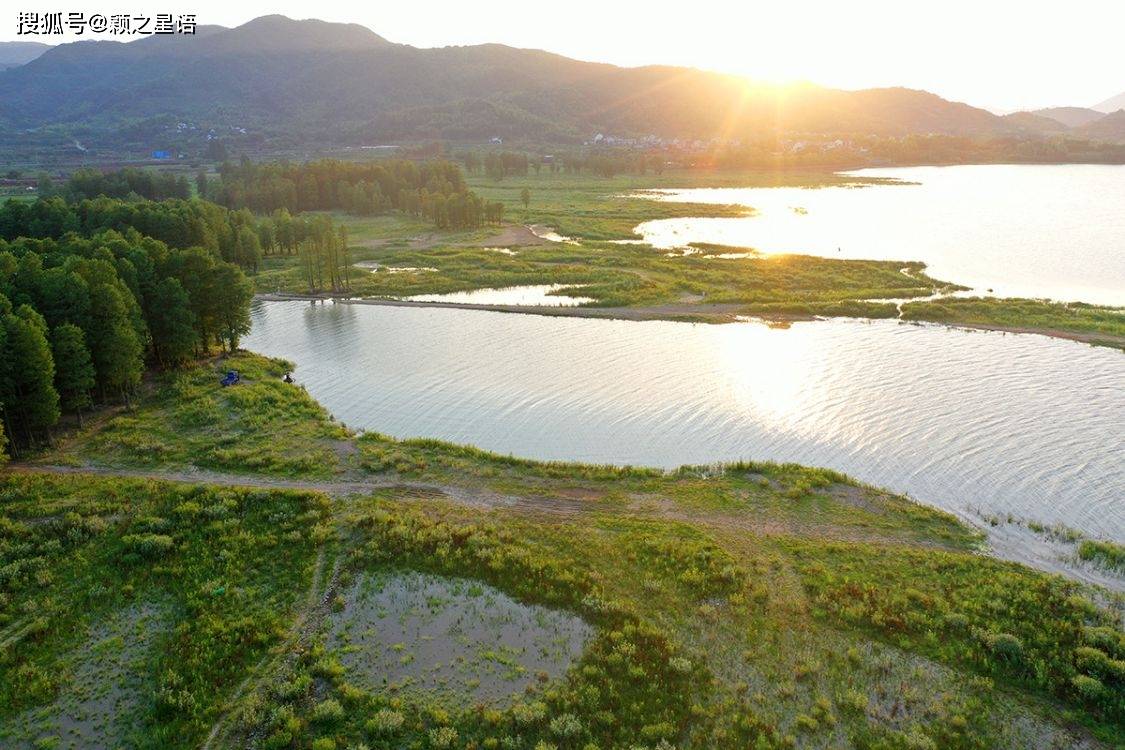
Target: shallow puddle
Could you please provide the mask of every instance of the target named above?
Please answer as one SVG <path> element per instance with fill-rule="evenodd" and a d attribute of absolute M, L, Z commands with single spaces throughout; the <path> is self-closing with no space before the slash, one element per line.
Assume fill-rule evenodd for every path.
<path fill-rule="evenodd" d="M 427 693 L 440 701 L 497 703 L 520 692 L 543 675 L 549 679 L 560 677 L 581 653 L 593 629 L 577 616 L 539 606 L 521 604 L 494 588 L 475 582 L 410 572 L 363 574 L 342 594 L 347 604 L 329 617 L 328 641 L 346 668 L 348 681 L 370 690 L 404 690 Z"/>

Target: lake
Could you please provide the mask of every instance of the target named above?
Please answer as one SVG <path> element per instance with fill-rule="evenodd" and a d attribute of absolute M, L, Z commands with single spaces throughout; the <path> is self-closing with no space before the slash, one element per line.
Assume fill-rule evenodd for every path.
<path fill-rule="evenodd" d="M 841 319 L 795 324 L 785 331 L 750 322 L 720 325 L 565 318 L 450 309 L 427 309 L 339 303 L 256 302 L 246 348 L 295 361 L 297 379 L 343 423 L 400 437 L 431 437 L 530 458 L 667 467 L 742 459 L 788 461 L 832 468 L 962 515 L 983 512 L 1065 524 L 1095 535 L 1125 542 L 1125 357 L 1118 351 L 1036 336 Z"/>
<path fill-rule="evenodd" d="M 767 253 L 787 252 L 853 259 L 921 260 L 934 277 L 1002 295 L 1034 297 L 1125 306 L 1125 166 L 1087 165 L 975 165 L 859 170 L 851 175 L 890 178 L 919 184 L 819 188 L 731 188 L 658 191 L 650 194 L 660 200 L 746 205 L 758 213 L 744 218 L 690 218 L 650 221 L 637 229 L 647 242 L 661 249 L 679 248 L 693 241 L 754 248 Z"/>

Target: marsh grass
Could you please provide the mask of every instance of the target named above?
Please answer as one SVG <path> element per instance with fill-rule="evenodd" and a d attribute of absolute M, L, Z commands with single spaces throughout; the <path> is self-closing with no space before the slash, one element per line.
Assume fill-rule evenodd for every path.
<path fill-rule="evenodd" d="M 0 738 L 34 740 L 37 732 L 82 746 L 187 747 L 197 743 L 227 693 L 268 646 L 274 643 L 303 587 L 312 560 L 317 526 L 328 510 L 324 498 L 307 493 L 214 489 L 141 480 L 30 475 L 0 476 L 0 660 Z"/>
<path fill-rule="evenodd" d="M 1107 541 L 1084 539 L 1078 544 L 1078 557 L 1083 560 L 1094 562 L 1118 573 L 1125 574 L 1125 545 Z"/>
<path fill-rule="evenodd" d="M 996 325 L 1014 328 L 1049 329 L 1098 334 L 1103 334 L 1108 338 L 1125 339 L 1125 309 L 1101 307 L 1078 303 L 1060 303 L 1041 300 L 985 298 L 951 298 L 939 300 L 907 303 L 903 307 L 903 319 L 968 325 Z M 1123 346 L 1119 341 L 1108 345 Z"/>

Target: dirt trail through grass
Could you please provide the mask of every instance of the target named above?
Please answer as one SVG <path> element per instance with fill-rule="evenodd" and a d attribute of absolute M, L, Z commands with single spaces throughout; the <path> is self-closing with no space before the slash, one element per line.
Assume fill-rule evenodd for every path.
<path fill-rule="evenodd" d="M 402 499 L 443 501 L 486 510 L 507 510 L 524 514 L 563 518 L 590 512 L 607 512 L 699 524 L 718 529 L 725 529 L 762 536 L 796 536 L 836 540 L 933 547 L 941 544 L 881 534 L 875 530 L 815 523 L 782 522 L 758 517 L 752 512 L 738 513 L 681 507 L 670 501 L 632 503 L 624 507 L 604 504 L 596 498 L 582 499 L 536 494 L 504 494 L 486 487 L 413 481 L 392 477 L 377 477 L 330 480 L 307 480 L 251 475 L 229 474 L 196 469 L 163 471 L 99 466 L 21 465 L 10 465 L 9 471 L 28 473 L 40 472 L 69 475 L 88 474 L 235 487 L 315 491 L 339 498 L 368 495 L 377 492 L 394 491 Z"/>
<path fill-rule="evenodd" d="M 325 612 L 338 579 L 340 558 L 336 557 L 328 576 L 324 577 L 324 567 L 327 555 L 326 547 L 322 545 L 318 552 L 311 575 L 308 593 L 282 643 L 270 651 L 250 670 L 225 703 L 229 708 L 221 714 L 212 727 L 200 750 L 208 750 L 225 740 L 233 724 L 233 719 L 244 698 L 264 687 L 280 668 L 295 652 L 294 646 L 307 638 Z"/>

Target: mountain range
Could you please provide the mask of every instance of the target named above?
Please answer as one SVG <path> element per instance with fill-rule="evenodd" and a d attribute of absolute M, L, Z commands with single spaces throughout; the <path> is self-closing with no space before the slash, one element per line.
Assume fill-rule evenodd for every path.
<path fill-rule="evenodd" d="M 195 36 L 149 37 L 132 43 L 87 40 L 39 50 L 19 49 L 26 60 L 0 72 L 0 129 L 10 133 L 52 131 L 79 137 L 122 138 L 174 125 L 201 133 L 250 131 L 271 137 L 357 143 L 434 138 L 461 140 L 499 137 L 567 142 L 588 139 L 598 133 L 626 137 L 734 140 L 778 135 L 889 136 L 934 133 L 963 136 L 1076 134 L 1081 137 L 1125 141 L 1125 130 L 1116 116 L 1078 108 L 1061 108 L 1003 116 L 919 90 L 890 88 L 848 91 L 807 84 L 783 87 L 753 83 L 735 76 L 669 66 L 630 68 L 575 60 L 551 53 L 494 44 L 426 49 L 393 43 L 360 25 L 294 20 L 276 15 L 262 17 L 235 28 L 200 26 Z M 0 45 L 0 61 L 19 59 L 10 43 Z"/>
<path fill-rule="evenodd" d="M 0 70 L 25 64 L 35 59 L 50 49 L 50 45 L 36 42 L 0 42 Z"/>

